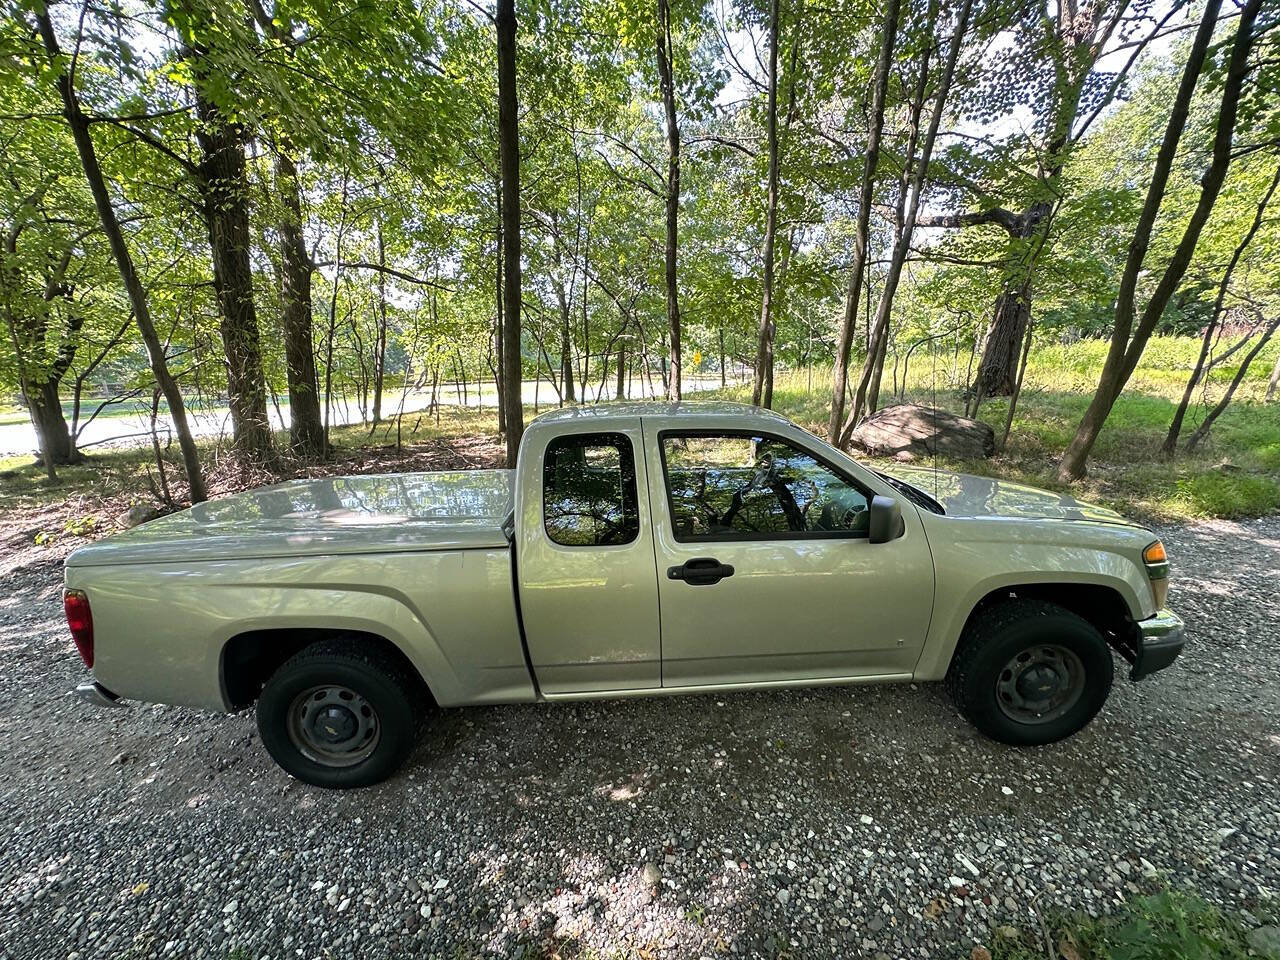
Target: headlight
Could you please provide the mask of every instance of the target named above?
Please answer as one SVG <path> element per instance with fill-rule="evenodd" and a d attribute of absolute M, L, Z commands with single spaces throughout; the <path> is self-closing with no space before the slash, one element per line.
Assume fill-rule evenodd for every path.
<path fill-rule="evenodd" d="M 1161 541 L 1157 540 L 1146 547 L 1142 553 L 1143 561 L 1149 576 L 1157 609 L 1163 609 L 1166 605 L 1168 589 L 1169 562 L 1165 548 Z"/>

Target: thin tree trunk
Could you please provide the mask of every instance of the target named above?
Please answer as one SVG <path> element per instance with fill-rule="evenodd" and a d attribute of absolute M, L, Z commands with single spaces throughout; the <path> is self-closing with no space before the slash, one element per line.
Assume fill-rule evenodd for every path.
<path fill-rule="evenodd" d="M 572 354 L 571 305 L 562 282 L 557 280 L 555 287 L 560 313 L 561 338 L 560 353 L 560 372 L 563 385 L 562 400 L 567 403 L 576 403 Z"/>
<path fill-rule="evenodd" d="M 507 458 L 508 468 L 514 468 L 523 431 L 523 415 L 521 399 L 521 294 L 520 171 L 516 61 L 516 20 L 514 0 L 498 0 L 496 11 L 498 48 L 499 104 L 499 141 L 502 177 L 502 241 L 504 266 L 502 343 L 503 359 L 501 370 Z"/>
<path fill-rule="evenodd" d="M 330 298 L 328 323 L 325 341 L 325 376 L 323 396 L 323 429 L 322 448 L 327 455 L 331 449 L 330 438 L 333 391 L 333 366 L 334 346 L 337 324 L 336 310 L 343 273 L 343 242 L 345 237 L 349 180 L 349 171 L 344 168 L 342 180 L 339 222 L 335 237 L 334 275 Z"/>
<path fill-rule="evenodd" d="M 1280 325 L 1280 314 L 1266 328 L 1258 341 L 1245 357 L 1223 396 L 1192 434 L 1188 437 L 1185 447 L 1188 452 L 1192 452 L 1207 436 L 1213 424 L 1227 408 L 1254 359 L 1268 343 Z"/>
<path fill-rule="evenodd" d="M 718 314 L 718 349 L 719 359 L 720 381 L 721 389 L 725 389 L 727 385 L 725 345 L 723 316 Z"/>
<path fill-rule="evenodd" d="M 1034 333 L 1034 325 L 1028 321 L 1025 336 L 1025 340 L 1018 369 L 1014 390 L 1011 395 L 1002 437 L 997 449 L 997 453 L 1004 453 L 1009 438 L 1017 404 L 1023 385 Z"/>
<path fill-rule="evenodd" d="M 1137 284 L 1178 146 L 1188 116 L 1190 104 L 1216 25 L 1222 0 L 1207 0 L 1162 140 L 1147 195 L 1129 249 L 1119 288 L 1115 326 L 1097 390 L 1059 466 L 1058 475 L 1063 482 L 1078 480 L 1085 476 L 1087 459 L 1117 399 L 1139 361 L 1154 328 L 1182 278 L 1219 193 L 1229 167 L 1238 102 L 1249 67 L 1248 61 L 1253 42 L 1253 27 L 1264 0 L 1249 0 L 1240 11 L 1219 107 L 1210 166 L 1203 174 L 1198 202 L 1176 248 L 1134 329 Z"/>
<path fill-rule="evenodd" d="M 275 187 L 281 204 L 282 214 L 278 221 L 281 289 L 280 299 L 287 386 L 290 400 L 290 447 L 295 455 L 306 458 L 327 456 L 325 428 L 322 418 L 314 353 L 312 283 L 315 267 L 305 245 L 298 173 L 289 142 L 285 141 L 277 145 L 273 162 Z M 259 0 L 249 0 L 246 5 L 249 14 L 262 30 L 276 41 L 292 49 L 294 45 L 291 33 L 270 15 Z"/>
<path fill-rule="evenodd" d="M 681 324 L 677 280 L 678 220 L 680 189 L 680 134 L 676 112 L 674 81 L 674 53 L 672 46 L 670 0 L 658 0 L 657 55 L 666 125 L 666 136 L 668 151 L 665 205 L 666 214 L 664 256 L 666 299 L 669 341 L 670 374 L 666 378 L 668 399 L 681 400 Z"/>
<path fill-rule="evenodd" d="M 777 108 L 778 70 L 778 49 L 780 26 L 780 0 L 771 0 L 770 15 L 768 96 L 766 125 L 767 129 L 768 173 L 765 234 L 763 248 L 762 297 L 752 401 L 754 405 L 771 408 L 773 387 L 775 324 L 772 312 L 773 303 L 775 242 L 778 200 L 779 162 Z"/>
<path fill-rule="evenodd" d="M 833 441 L 847 444 L 847 438 L 860 419 L 874 379 L 877 398 L 879 381 L 883 368 L 893 301 L 910 248 L 929 165 L 949 90 L 968 25 L 973 0 L 964 0 L 957 17 L 941 81 L 935 97 L 929 123 L 909 186 L 909 197 L 879 299 L 875 321 L 871 324 L 868 351 L 849 418 L 841 429 L 833 408 Z M 846 324 L 851 339 L 853 318 L 856 313 L 856 294 L 851 280 L 850 305 L 846 312 Z M 839 395 L 842 408 L 845 371 L 839 371 Z M 845 343 L 843 358 L 847 368 L 848 347 Z M 870 183 L 864 183 L 864 192 L 869 193 Z M 886 12 L 886 34 L 890 24 Z"/>
<path fill-rule="evenodd" d="M 622 400 L 626 398 L 626 384 L 625 380 L 627 368 L 627 358 L 626 345 L 621 339 L 622 330 L 620 332 L 617 359 L 616 384 L 615 399 Z"/>
<path fill-rule="evenodd" d="M 153 392 L 151 401 L 149 425 L 152 449 L 157 468 L 160 495 L 164 503 L 171 506 L 174 502 L 172 497 L 167 478 L 162 452 L 157 433 L 157 422 L 160 392 L 157 387 Z"/>
<path fill-rule="evenodd" d="M 829 436 L 833 443 L 839 443 L 845 408 L 847 373 L 857 313 L 858 296 L 861 290 L 869 243 L 869 228 L 876 170 L 878 163 L 888 85 L 899 21 L 899 0 L 886 0 L 881 33 L 881 42 L 873 84 L 870 124 L 861 183 L 858 214 L 855 227 L 853 262 L 843 318 L 838 335 L 833 377 L 832 406 L 828 428 Z"/>
<path fill-rule="evenodd" d="M 1265 401 L 1269 402 L 1273 399 L 1278 387 L 1280 387 L 1280 357 L 1278 357 L 1272 371 L 1265 396 Z"/>
<path fill-rule="evenodd" d="M 314 265 L 305 245 L 297 167 L 283 143 L 274 156 L 274 179 L 282 210 L 278 225 L 281 266 L 281 317 L 290 410 L 290 444 L 295 455 L 306 457 L 321 457 L 325 455 L 324 432 L 314 354 L 312 283 Z"/>
<path fill-rule="evenodd" d="M 1261 226 L 1266 208 L 1280 181 L 1280 165 L 1276 171 L 1263 197 L 1257 207 L 1253 221 L 1233 253 L 1219 283 L 1212 313 L 1203 335 L 1200 352 L 1162 446 L 1162 453 L 1169 457 L 1174 456 L 1180 432 L 1195 389 L 1203 375 L 1206 361 L 1218 330 L 1227 290 L 1239 260 Z"/>
<path fill-rule="evenodd" d="M 185 405 L 180 391 L 168 368 L 163 346 L 152 322 L 146 292 L 138 276 L 118 219 L 111 203 L 105 180 L 89 130 L 88 120 L 80 106 L 70 75 L 60 61 L 61 53 L 47 8 L 42 8 L 35 15 L 44 46 L 54 68 L 64 111 L 102 226 L 118 268 L 137 325 L 145 345 L 154 377 L 166 400 L 178 437 L 193 503 L 207 500 L 207 493 L 196 447 L 187 421 Z"/>
<path fill-rule="evenodd" d="M 385 365 L 388 329 L 387 324 L 387 311 L 385 257 L 385 245 L 380 219 L 376 229 L 376 239 L 379 265 L 378 288 L 379 299 L 373 358 L 373 373 L 372 424 L 375 428 L 381 421 L 383 393 L 385 378 Z"/>

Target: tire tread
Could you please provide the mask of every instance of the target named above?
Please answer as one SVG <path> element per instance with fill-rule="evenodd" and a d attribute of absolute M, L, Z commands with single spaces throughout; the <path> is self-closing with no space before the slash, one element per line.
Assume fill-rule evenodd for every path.
<path fill-rule="evenodd" d="M 980 713 L 970 699 L 971 681 L 978 662 L 990 643 L 1016 624 L 1037 617 L 1053 617 L 1073 621 L 1098 637 L 1105 647 L 1105 642 L 1096 627 L 1084 618 L 1060 605 L 1035 597 L 1011 596 L 984 609 L 966 627 L 944 680 L 944 688 L 960 712 L 990 737 L 993 731 L 985 729 Z M 1108 669 L 1103 677 L 1091 678 L 1091 682 L 1103 684 L 1102 701 L 1109 694 L 1113 680 L 1113 672 Z M 1093 718 L 1091 713 L 1085 721 L 1085 725 Z"/>

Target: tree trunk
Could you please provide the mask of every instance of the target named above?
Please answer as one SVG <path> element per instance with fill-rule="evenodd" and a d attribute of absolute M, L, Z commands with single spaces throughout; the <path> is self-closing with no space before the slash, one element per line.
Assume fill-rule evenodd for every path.
<path fill-rule="evenodd" d="M 54 70 L 67 121 L 101 222 L 147 351 L 153 374 L 166 400 L 178 437 L 193 503 L 207 500 L 207 493 L 196 447 L 188 424 L 182 395 L 168 368 L 163 346 L 152 322 L 146 292 L 138 276 L 109 196 L 103 174 L 90 133 L 87 119 L 81 108 L 70 76 L 60 61 L 61 54 L 47 7 L 35 13 L 40 34 Z"/>
<path fill-rule="evenodd" d="M 377 225 L 376 236 L 379 263 L 378 290 L 379 295 L 377 325 L 373 354 L 373 375 L 372 424 L 375 428 L 381 421 L 382 402 L 385 377 L 385 365 L 388 329 L 387 324 L 387 310 L 384 238 L 380 220 Z"/>
<path fill-rule="evenodd" d="M 507 458 L 508 468 L 514 468 L 523 431 L 523 414 L 521 398 L 521 298 L 520 169 L 516 79 L 516 20 L 514 0 L 498 0 L 496 12 L 499 88 L 499 140 L 502 180 L 502 198 L 503 298 L 504 306 L 502 332 L 503 363 L 501 370 Z"/>
<path fill-rule="evenodd" d="M 771 0 L 769 38 L 769 68 L 766 124 L 767 128 L 768 172 L 765 233 L 763 247 L 762 298 L 752 402 L 756 406 L 772 407 L 775 325 L 773 315 L 774 266 L 779 174 L 777 104 L 778 72 L 778 48 L 780 25 L 780 0 Z"/>
<path fill-rule="evenodd" d="M 1030 281 L 1026 280 L 1020 284 L 1006 284 L 996 300 L 990 330 L 979 365 L 976 384 L 983 397 L 1011 395 L 1016 388 L 1019 352 L 1030 318 Z"/>
<path fill-rule="evenodd" d="M 1185 449 L 1191 453 L 1207 436 L 1213 424 L 1227 408 L 1254 359 L 1268 343 L 1280 325 L 1280 315 L 1277 319 L 1268 324 L 1259 340 L 1245 357 L 1223 396 L 1187 440 Z"/>
<path fill-rule="evenodd" d="M 494 373 L 497 404 L 497 425 L 500 436 L 506 434 L 506 409 L 503 400 L 503 388 L 502 379 L 504 347 L 503 341 L 504 287 L 503 273 L 504 269 L 503 248 L 504 239 L 503 218 L 503 190 L 501 173 L 495 181 L 497 222 L 495 248 L 495 322 L 492 347 L 496 362 L 496 368 L 490 363 L 491 369 Z M 477 384 L 478 405 L 482 407 L 482 388 Z"/>
<path fill-rule="evenodd" d="M 29 383 L 24 390 L 32 423 L 37 435 L 42 461 L 51 461 L 57 465 L 68 465 L 83 459 L 76 449 L 63 413 L 58 392 L 58 380 L 44 377 L 39 383 Z"/>
<path fill-rule="evenodd" d="M 5 313 L 14 355 L 21 396 L 27 408 L 37 440 L 37 462 L 46 465 L 50 480 L 56 478 L 54 467 L 79 462 L 82 458 L 75 446 L 75 440 L 64 416 L 59 396 L 60 384 L 74 360 L 77 350 L 77 337 L 84 324 L 84 316 L 75 309 L 72 286 L 64 281 L 73 251 L 69 246 L 46 273 L 42 298 L 46 306 L 44 311 L 36 315 L 18 315 L 11 302 L 10 291 L 12 286 L 5 261 L 0 262 L 0 290 L 4 291 Z M 46 340 L 49 334 L 48 305 L 56 298 L 64 298 L 71 317 L 61 334 L 56 354 L 51 360 L 47 354 Z M 6 240 L 6 256 L 16 257 L 18 230 L 13 229 Z"/>
<path fill-rule="evenodd" d="M 622 400 L 626 398 L 626 384 L 625 379 L 627 366 L 626 365 L 626 346 L 620 339 L 617 356 L 616 383 L 615 399 Z"/>
<path fill-rule="evenodd" d="M 1280 181 L 1280 165 L 1276 171 L 1263 197 L 1257 207 L 1253 221 L 1233 253 L 1219 283 L 1212 314 L 1203 335 L 1200 351 L 1162 447 L 1162 453 L 1170 458 L 1175 454 L 1177 441 L 1194 391 L 1204 372 L 1206 362 L 1218 329 L 1227 290 L 1239 260 L 1262 224 L 1266 208 Z"/>
<path fill-rule="evenodd" d="M 555 287 L 560 311 L 561 329 L 560 362 L 560 377 L 563 384 L 562 400 L 566 403 L 576 403 L 572 350 L 571 307 L 563 283 L 558 280 Z"/>
<path fill-rule="evenodd" d="M 1007 278 L 994 304 L 989 332 L 974 383 L 982 396 L 1007 396 L 1012 394 L 1016 387 L 1020 349 L 1030 317 L 1033 277 L 1032 264 L 1028 262 L 1018 275 Z M 1052 208 L 1048 203 L 1033 205 L 1017 217 L 1016 230 L 1010 234 L 1011 240 L 1024 246 L 1034 243 L 1038 230 L 1047 230 Z"/>
<path fill-rule="evenodd" d="M 1220 191 L 1228 169 L 1239 98 L 1249 66 L 1248 61 L 1253 42 L 1253 27 L 1263 0 L 1249 0 L 1241 10 L 1235 32 L 1226 79 L 1223 84 L 1210 164 L 1202 178 L 1199 198 L 1175 250 L 1134 329 L 1138 280 L 1197 83 L 1215 28 L 1222 0 L 1208 0 L 1187 62 L 1158 153 L 1151 182 L 1131 243 L 1119 287 L 1115 327 L 1097 390 L 1059 466 L 1058 479 L 1067 482 L 1084 478 L 1087 459 L 1115 402 L 1133 372 L 1154 329 L 1182 278 Z"/>
<path fill-rule="evenodd" d="M 281 318 L 290 409 L 290 444 L 295 455 L 306 457 L 321 457 L 325 455 L 324 432 L 314 354 L 312 284 L 314 266 L 305 245 L 297 168 L 283 144 L 275 155 L 274 178 L 282 209 L 278 227 L 281 264 Z"/>
<path fill-rule="evenodd" d="M 857 313 L 857 305 L 866 263 L 869 240 L 869 227 L 876 169 L 878 164 L 887 92 L 899 17 L 899 0 L 887 0 L 882 26 L 881 43 L 873 84 L 870 124 L 861 183 L 858 213 L 855 228 L 853 262 L 843 317 L 838 336 L 833 378 L 832 406 L 828 428 L 830 440 L 836 444 L 840 440 L 845 406 L 847 373 Z"/>
<path fill-rule="evenodd" d="M 657 55 L 666 125 L 668 156 L 665 204 L 665 249 L 664 256 L 670 371 L 666 378 L 668 399 L 681 400 L 681 322 L 678 298 L 677 274 L 678 222 L 680 191 L 680 134 L 676 112 L 674 81 L 674 53 L 671 40 L 671 16 L 669 0 L 658 0 Z"/>
<path fill-rule="evenodd" d="M 1013 392 L 1011 394 L 1002 436 L 997 448 L 997 453 L 1003 453 L 1007 445 L 1018 401 L 1023 385 L 1034 333 L 1033 325 L 1028 323 Z"/>
<path fill-rule="evenodd" d="M 1265 397 L 1265 402 L 1269 402 L 1273 399 L 1278 387 L 1280 387 L 1280 357 L 1278 357 L 1271 373 Z"/>
<path fill-rule="evenodd" d="M 870 329 L 868 352 L 850 416 L 841 430 L 833 401 L 832 438 L 837 443 L 845 442 L 861 417 L 864 405 L 869 395 L 875 410 L 887 347 L 893 301 L 910 248 L 928 169 L 950 86 L 968 25 L 973 0 L 964 0 L 957 18 L 945 65 L 918 160 L 909 180 L 904 177 L 902 194 L 910 193 L 904 207 L 900 198 L 901 223 L 877 307 L 876 318 Z M 860 278 L 855 276 L 851 281 L 849 301 L 846 310 L 846 331 L 842 329 L 842 339 L 852 337 L 853 320 L 856 314 L 856 283 Z M 885 31 L 891 57 L 890 12 L 886 11 Z M 840 370 L 839 406 L 843 411 L 844 373 Z M 883 91 L 879 91 L 880 121 L 883 121 Z M 869 201 L 870 176 L 864 184 L 864 193 Z M 844 362 L 847 367 L 848 347 L 847 341 L 844 345 Z M 892 11 L 896 30 L 896 5 Z M 926 65 L 921 65 L 922 79 Z"/>
<path fill-rule="evenodd" d="M 721 390 L 727 387 L 726 357 L 723 316 L 721 314 L 718 318 L 718 352 Z"/>
<path fill-rule="evenodd" d="M 268 412 L 255 305 L 251 261 L 244 127 L 229 118 L 201 92 L 197 82 L 196 103 L 196 136 L 202 155 L 198 168 L 203 217 L 209 237 L 227 373 L 227 387 L 234 442 L 239 453 L 251 461 L 264 462 L 272 458 L 272 433 Z M 201 64 L 203 53 L 195 44 L 185 44 L 185 55 L 191 60 L 198 79 L 206 79 Z"/>

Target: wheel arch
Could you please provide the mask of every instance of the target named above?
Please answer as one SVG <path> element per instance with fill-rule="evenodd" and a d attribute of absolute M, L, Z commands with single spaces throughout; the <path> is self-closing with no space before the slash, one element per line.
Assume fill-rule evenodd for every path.
<path fill-rule="evenodd" d="M 252 705 L 271 676 L 284 662 L 305 648 L 327 640 L 350 639 L 374 647 L 403 666 L 411 675 L 416 676 L 434 699 L 429 682 L 401 647 L 386 636 L 369 631 L 339 628 L 305 627 L 276 627 L 246 630 L 232 636 L 222 646 L 219 661 L 219 681 L 224 701 L 229 710 L 240 710 Z"/>
<path fill-rule="evenodd" d="M 967 606 L 967 611 L 958 628 L 950 627 L 946 636 L 939 638 L 940 646 L 933 657 L 923 656 L 917 666 L 916 679 L 935 680 L 945 676 L 958 651 L 971 623 L 978 616 L 995 605 L 1017 597 L 1032 597 L 1061 607 L 1079 616 L 1099 630 L 1110 646 L 1121 651 L 1131 640 L 1135 622 L 1132 606 L 1124 593 L 1114 585 L 1092 582 L 1052 581 L 1004 583 L 981 592 Z"/>

